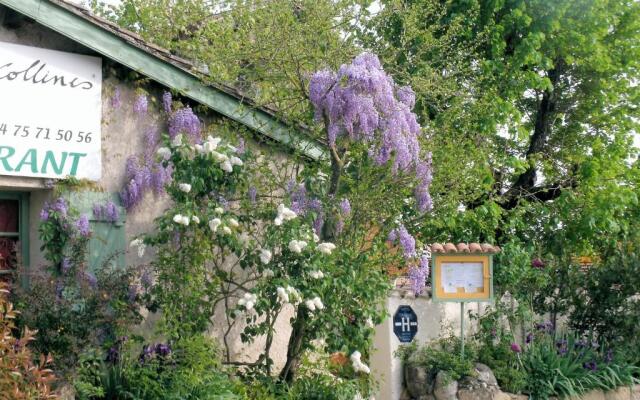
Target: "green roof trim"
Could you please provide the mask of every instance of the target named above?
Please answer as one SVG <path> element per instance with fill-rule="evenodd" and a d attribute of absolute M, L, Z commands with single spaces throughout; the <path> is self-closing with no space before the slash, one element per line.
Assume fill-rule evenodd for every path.
<path fill-rule="evenodd" d="M 186 97 L 209 107 L 217 112 L 293 149 L 301 152 L 308 157 L 316 160 L 326 157 L 326 148 L 319 142 L 301 133 L 279 120 L 267 110 L 247 104 L 240 98 L 220 88 L 209 85 L 193 73 L 177 66 L 150 51 L 146 51 L 126 40 L 121 36 L 90 20 L 71 9 L 72 5 L 63 3 L 59 4 L 48 0 L 0 0 L 0 3 L 71 39 L 163 85 L 179 92 Z"/>

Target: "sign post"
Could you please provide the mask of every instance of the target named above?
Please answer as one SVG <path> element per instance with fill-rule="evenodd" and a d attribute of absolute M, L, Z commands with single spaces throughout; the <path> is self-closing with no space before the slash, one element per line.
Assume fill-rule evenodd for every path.
<path fill-rule="evenodd" d="M 410 343 L 418 332 L 418 321 L 417 316 L 411 307 L 407 305 L 400 305 L 393 317 L 393 329 L 395 334 L 401 343 Z"/>
<path fill-rule="evenodd" d="M 465 337 L 465 302 L 488 302 L 493 301 L 493 275 L 492 254 L 482 253 L 465 253 L 443 254 L 432 253 L 432 270 L 433 300 L 437 302 L 460 302 L 461 332 L 461 357 L 464 357 Z"/>

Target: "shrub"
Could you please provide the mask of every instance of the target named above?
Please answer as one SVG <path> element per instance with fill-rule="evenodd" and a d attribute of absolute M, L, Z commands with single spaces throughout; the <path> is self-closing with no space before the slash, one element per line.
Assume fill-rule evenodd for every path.
<path fill-rule="evenodd" d="M 39 334 L 33 342 L 34 349 L 41 354 L 50 354 L 54 356 L 56 370 L 66 375 L 71 373 L 77 364 L 80 355 L 86 348 L 107 347 L 130 325 L 140 321 L 138 296 L 132 290 L 135 286 L 136 275 L 133 270 L 115 269 L 106 263 L 88 278 L 84 267 L 73 266 L 64 274 L 58 276 L 47 273 L 29 275 L 30 286 L 26 288 L 18 288 L 15 293 L 15 302 L 22 311 L 17 322 L 19 327 L 29 326 L 38 330 Z"/>
<path fill-rule="evenodd" d="M 465 376 L 472 376 L 474 373 L 474 363 L 477 358 L 477 353 L 475 347 L 472 343 L 466 343 L 464 357 L 461 357 L 461 342 L 459 338 L 453 337 L 446 337 L 438 340 L 430 345 L 420 348 L 414 343 L 406 346 L 402 346 L 396 355 L 400 357 L 405 363 L 424 366 L 434 378 L 439 371 L 444 371 L 451 380 L 458 380 Z"/>
<path fill-rule="evenodd" d="M 58 397 L 50 388 L 50 384 L 55 381 L 55 377 L 50 369 L 46 369 L 53 359 L 49 356 L 41 355 L 37 364 L 33 364 L 33 355 L 27 345 L 34 340 L 35 332 L 25 328 L 22 336 L 18 338 L 14 337 L 13 332 L 16 328 L 14 321 L 17 313 L 7 298 L 8 291 L 5 283 L 0 282 L 0 398 L 17 400 L 24 399 L 57 399 Z"/>
<path fill-rule="evenodd" d="M 146 400 L 159 399 L 192 400 L 232 400 L 243 399 L 244 388 L 223 371 L 219 361 L 218 349 L 211 340 L 200 335 L 182 339 L 172 344 L 164 343 L 143 346 L 139 354 L 133 352 L 134 346 L 123 338 L 110 349 L 105 357 L 98 357 L 95 352 L 83 355 L 78 372 L 78 376 L 74 383 L 79 400 L 127 399 Z"/>

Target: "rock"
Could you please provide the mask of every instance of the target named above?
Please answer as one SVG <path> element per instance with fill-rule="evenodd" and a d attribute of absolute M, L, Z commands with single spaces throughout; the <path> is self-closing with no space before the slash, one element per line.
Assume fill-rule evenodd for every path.
<path fill-rule="evenodd" d="M 615 390 L 608 391 L 604 394 L 604 398 L 607 400 L 631 400 L 631 388 L 629 387 L 620 387 Z"/>
<path fill-rule="evenodd" d="M 475 363 L 475 370 L 477 374 L 476 378 L 478 381 L 486 383 L 487 385 L 496 386 L 498 385 L 497 381 L 494 374 L 490 368 L 486 365 L 481 363 Z"/>
<path fill-rule="evenodd" d="M 429 394 L 418 397 L 418 400 L 435 400 L 435 399 L 434 395 L 430 394 Z"/>
<path fill-rule="evenodd" d="M 507 394 L 510 398 L 512 400 L 529 400 L 529 396 L 527 395 L 522 394 L 518 394 L 504 393 Z"/>
<path fill-rule="evenodd" d="M 600 390 L 592 390 L 580 396 L 569 397 L 569 399 L 567 400 L 605 400 L 605 395 L 603 394 L 605 393 Z"/>
<path fill-rule="evenodd" d="M 431 394 L 433 383 L 426 368 L 418 365 L 409 364 L 404 367 L 406 387 L 409 394 L 412 398 L 418 398 L 424 395 Z"/>
<path fill-rule="evenodd" d="M 457 400 L 458 382 L 453 380 L 443 371 L 439 371 L 436 376 L 433 394 L 436 400 Z"/>
<path fill-rule="evenodd" d="M 511 400 L 511 396 L 503 392 L 495 386 L 489 386 L 485 384 L 485 387 L 470 388 L 460 389 L 457 394 L 459 400 Z"/>
<path fill-rule="evenodd" d="M 631 390 L 631 400 L 640 400 L 640 385 L 635 385 Z"/>

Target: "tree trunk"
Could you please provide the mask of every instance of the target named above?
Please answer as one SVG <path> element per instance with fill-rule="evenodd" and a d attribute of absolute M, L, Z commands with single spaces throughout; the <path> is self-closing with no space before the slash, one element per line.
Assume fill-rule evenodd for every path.
<path fill-rule="evenodd" d="M 298 314 L 293 324 L 293 327 L 288 346 L 286 363 L 280 374 L 280 380 L 284 381 L 288 383 L 292 382 L 296 374 L 299 367 L 303 341 L 306 331 L 306 320 L 303 314 Z"/>

